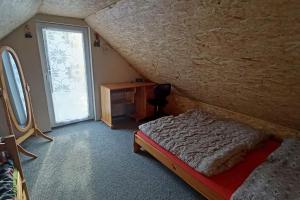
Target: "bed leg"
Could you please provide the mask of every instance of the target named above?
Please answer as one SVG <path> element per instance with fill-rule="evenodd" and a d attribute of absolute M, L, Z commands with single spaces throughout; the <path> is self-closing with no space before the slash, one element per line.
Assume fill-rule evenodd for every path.
<path fill-rule="evenodd" d="M 134 141 L 133 148 L 134 153 L 137 153 L 141 150 L 141 146 Z"/>
<path fill-rule="evenodd" d="M 136 143 L 136 135 L 137 131 L 134 132 L 133 145 L 133 151 L 134 153 L 138 153 L 141 149 L 141 146 L 140 145 Z"/>

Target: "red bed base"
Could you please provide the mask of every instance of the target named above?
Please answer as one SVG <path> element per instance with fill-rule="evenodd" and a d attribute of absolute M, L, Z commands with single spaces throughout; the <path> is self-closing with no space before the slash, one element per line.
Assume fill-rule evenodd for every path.
<path fill-rule="evenodd" d="M 138 131 L 136 134 L 160 152 L 169 158 L 178 165 L 192 175 L 195 179 L 204 184 L 209 188 L 225 199 L 229 200 L 231 196 L 237 188 L 241 185 L 251 172 L 267 158 L 269 154 L 273 152 L 276 148 L 280 146 L 280 141 L 274 139 L 270 139 L 264 142 L 257 148 L 251 151 L 246 155 L 245 160 L 236 165 L 232 168 L 220 174 L 214 176 L 208 177 L 195 170 L 182 161 L 173 154 L 165 149 L 155 142 L 141 131 Z"/>

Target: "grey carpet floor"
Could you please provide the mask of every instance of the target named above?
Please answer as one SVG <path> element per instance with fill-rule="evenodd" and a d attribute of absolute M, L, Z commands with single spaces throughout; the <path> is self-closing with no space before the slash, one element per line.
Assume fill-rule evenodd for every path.
<path fill-rule="evenodd" d="M 133 131 L 138 126 L 134 123 L 127 120 L 121 120 L 117 129 L 112 130 L 101 122 L 89 121 L 66 126 L 55 129 L 48 134 L 54 138 L 54 142 L 48 142 L 42 138 L 34 137 L 26 141 L 23 145 L 26 149 L 38 155 L 38 159 L 32 160 L 25 156 L 21 156 L 24 171 L 30 194 L 32 200 L 131 200 L 183 200 L 206 199 L 201 196 L 174 174 L 148 154 L 143 152 L 138 154 L 132 153 Z"/>

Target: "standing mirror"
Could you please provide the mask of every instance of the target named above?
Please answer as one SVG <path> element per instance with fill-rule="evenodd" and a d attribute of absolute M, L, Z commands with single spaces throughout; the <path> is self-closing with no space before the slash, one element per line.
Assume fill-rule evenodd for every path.
<path fill-rule="evenodd" d="M 36 155 L 33 154 L 24 149 L 20 144 L 32 135 L 35 134 L 43 137 L 48 140 L 52 141 L 53 139 L 47 136 L 41 131 L 37 128 L 32 110 L 32 106 L 29 91 L 29 87 L 26 82 L 23 73 L 21 65 L 17 56 L 13 49 L 9 47 L 2 47 L 0 50 L 0 95 L 2 99 L 10 133 L 15 135 L 19 151 L 24 154 L 31 157 L 36 158 Z"/>

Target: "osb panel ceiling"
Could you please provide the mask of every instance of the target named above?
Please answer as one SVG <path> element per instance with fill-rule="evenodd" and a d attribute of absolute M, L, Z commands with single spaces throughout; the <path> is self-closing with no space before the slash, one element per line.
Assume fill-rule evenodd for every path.
<path fill-rule="evenodd" d="M 300 129 L 300 68 L 299 64 L 300 48 L 300 5 L 298 0 L 256 0 L 250 1 L 228 0 L 212 0 L 208 1 L 190 0 L 183 1 L 177 0 L 152 0 L 148 1 L 132 0 L 28 0 L 24 1 L 14 0 L 0 1 L 0 39 L 26 21 L 38 11 L 42 13 L 73 17 L 84 18 L 95 29 L 137 69 L 146 77 L 156 82 L 170 82 L 185 95 L 201 101 L 260 118 L 294 128 Z"/>
<path fill-rule="evenodd" d="M 0 3 L 0 39 L 12 31 L 30 18 L 35 15 L 39 6 L 40 6 L 41 0 L 28 0 L 24 1 L 16 0 L 1 0 Z"/>
<path fill-rule="evenodd" d="M 299 0 L 256 0 L 250 1 L 228 0 L 214 0 L 208 1 L 190 0 L 186 1 L 172 0 L 153 0 L 149 1 L 131 0 L 124 0 L 117 3 L 111 8 L 106 8 L 86 18 L 87 23 L 95 29 L 136 68 L 149 79 L 158 82 L 170 82 L 184 94 L 207 103 L 215 105 L 294 128 L 300 129 L 300 11 Z"/>
<path fill-rule="evenodd" d="M 120 0 L 43 0 L 42 4 L 39 10 L 39 12 L 49 14 L 61 16 L 73 17 L 80 18 L 84 18 L 91 14 L 92 14 L 108 6 L 113 4 Z"/>

